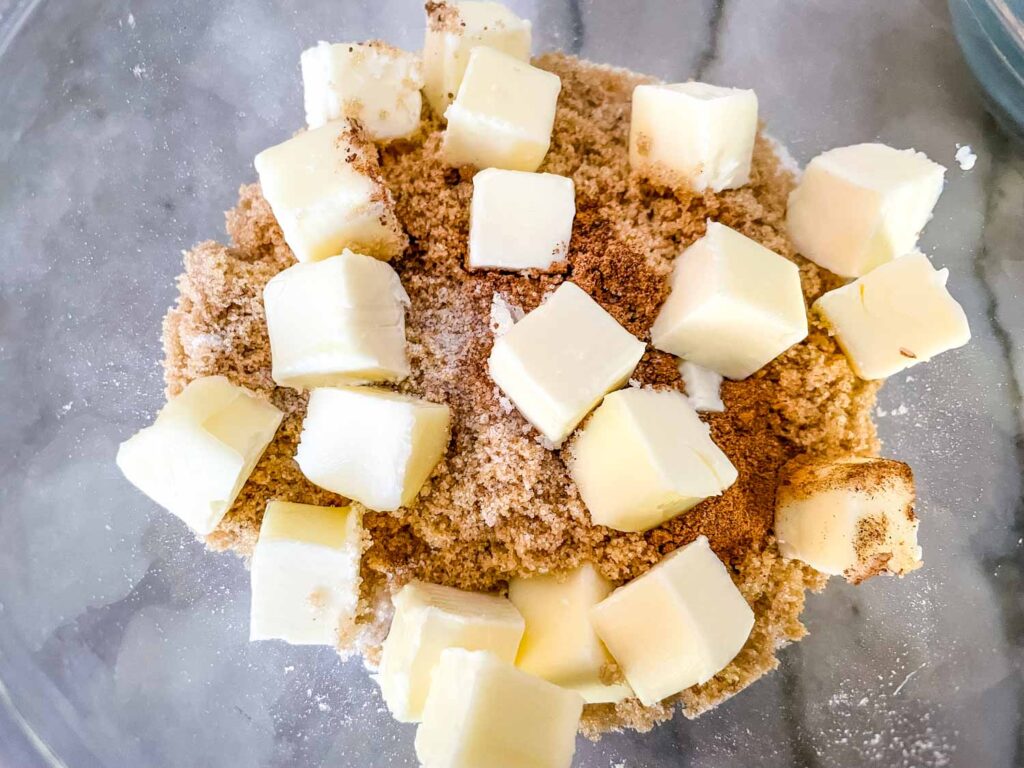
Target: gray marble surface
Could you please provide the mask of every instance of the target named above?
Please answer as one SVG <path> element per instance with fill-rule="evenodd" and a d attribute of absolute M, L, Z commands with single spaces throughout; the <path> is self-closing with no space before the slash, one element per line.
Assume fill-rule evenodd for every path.
<path fill-rule="evenodd" d="M 174 293 L 182 248 L 223 234 L 221 213 L 251 173 L 251 157 L 301 124 L 298 53 L 315 40 L 384 37 L 401 47 L 417 48 L 423 32 L 419 4 L 411 0 L 277 2 L 273 0 L 49 0 L 0 2 L 0 473 L 0 766 L 413 766 L 410 727 L 393 724 L 358 663 L 342 664 L 331 652 L 246 642 L 248 587 L 243 565 L 231 556 L 209 556 L 176 522 L 129 489 L 112 464 L 117 442 L 148 421 L 161 402 L 159 322 Z M 905 580 L 875 580 L 857 589 L 838 583 L 808 604 L 809 639 L 782 652 L 782 669 L 695 723 L 679 718 L 646 736 L 622 735 L 580 744 L 578 764 L 590 768 L 684 766 L 1012 766 L 1021 764 L 1022 655 L 1021 378 L 1024 374 L 1024 156 L 997 133 L 952 38 L 945 4 L 936 0 L 862 3 L 749 0 L 536 2 L 510 3 L 535 21 L 535 49 L 557 48 L 672 79 L 694 78 L 757 89 L 767 127 L 803 162 L 827 147 L 873 139 L 916 148 L 949 166 L 947 187 L 921 244 L 938 264 L 950 267 L 952 290 L 965 306 L 976 338 L 969 347 L 895 378 L 883 391 L 878 416 L 888 453 L 913 463 L 919 479 L 926 569 Z M 980 159 L 969 173 L 952 162 L 957 143 L 972 145 Z"/>

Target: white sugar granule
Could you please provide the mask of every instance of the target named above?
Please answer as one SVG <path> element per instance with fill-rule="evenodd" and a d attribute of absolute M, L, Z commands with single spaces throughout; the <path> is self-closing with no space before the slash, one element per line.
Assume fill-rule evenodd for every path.
<path fill-rule="evenodd" d="M 501 337 L 510 330 L 514 324 L 523 318 L 525 314 L 521 308 L 509 303 L 500 293 L 494 292 L 490 312 L 490 328 L 495 337 Z"/>

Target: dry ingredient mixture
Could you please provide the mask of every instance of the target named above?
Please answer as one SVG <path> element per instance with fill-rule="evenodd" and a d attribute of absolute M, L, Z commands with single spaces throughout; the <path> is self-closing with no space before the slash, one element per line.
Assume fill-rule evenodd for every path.
<path fill-rule="evenodd" d="M 390 591 L 412 577 L 473 590 L 502 590 L 513 574 L 568 569 L 588 560 L 616 582 L 637 577 L 668 553 L 704 533 L 757 615 L 754 629 L 740 655 L 713 679 L 673 697 L 691 718 L 716 705 L 777 666 L 776 649 L 806 634 L 799 618 L 807 589 L 820 590 L 826 578 L 799 562 L 781 560 L 771 534 L 777 472 L 786 461 L 802 453 L 877 453 L 878 443 L 871 416 L 878 385 L 857 379 L 834 342 L 812 315 L 809 337 L 745 381 L 723 383 L 724 413 L 706 415 L 714 439 L 737 467 L 740 479 L 724 493 L 647 533 L 623 533 L 593 525 L 557 452 L 550 451 L 491 381 L 485 364 L 493 340 L 491 309 L 496 293 L 510 305 L 530 312 L 561 280 L 572 278 L 630 331 L 644 341 L 667 290 L 665 278 L 680 250 L 704 234 L 707 218 L 722 222 L 799 264 L 808 303 L 842 281 L 796 254 L 784 233 L 786 198 L 795 181 L 762 135 L 756 143 L 750 185 L 719 193 L 658 190 L 630 174 L 627 149 L 632 89 L 649 78 L 551 53 L 533 63 L 560 76 L 562 87 L 550 150 L 540 170 L 574 178 L 577 210 L 565 274 L 539 276 L 470 272 L 465 269 L 472 170 L 447 168 L 440 155 L 442 124 L 428 113 L 417 136 L 382 148 L 381 167 L 411 245 L 393 264 L 411 298 L 407 334 L 412 375 L 400 389 L 451 406 L 454 421 L 449 452 L 412 507 L 393 514 L 365 511 L 364 524 L 369 540 L 364 557 L 360 625 L 341 642 L 374 662 L 387 627 Z M 265 504 L 272 498 L 323 505 L 342 505 L 346 500 L 307 482 L 294 460 L 306 395 L 274 385 L 261 294 L 266 281 L 295 261 L 256 184 L 241 187 L 239 204 L 226 215 L 231 246 L 205 241 L 186 254 L 178 303 L 164 319 L 165 371 L 169 397 L 195 377 L 218 374 L 269 396 L 287 417 L 224 522 L 206 541 L 211 548 L 248 555 L 256 541 Z M 675 700 L 646 708 L 634 699 L 617 704 L 587 705 L 581 727 L 590 737 L 619 727 L 645 730 L 672 716 Z M 648 350 L 629 384 L 684 389 L 674 357 Z"/>

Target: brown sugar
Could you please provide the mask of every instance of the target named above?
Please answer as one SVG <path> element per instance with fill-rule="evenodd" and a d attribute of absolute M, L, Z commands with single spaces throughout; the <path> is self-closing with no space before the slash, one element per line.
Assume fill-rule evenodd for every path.
<path fill-rule="evenodd" d="M 447 455 L 412 506 L 395 514 L 365 513 L 364 524 L 371 542 L 363 558 L 363 613 L 361 629 L 344 637 L 374 660 L 387 622 L 386 591 L 413 577 L 467 589 L 502 590 L 514 574 L 564 570 L 589 561 L 609 578 L 620 582 L 640 575 L 666 554 L 704 533 L 757 615 L 753 633 L 738 657 L 714 679 L 677 696 L 687 716 L 696 716 L 775 668 L 777 648 L 805 634 L 799 619 L 806 589 L 821 589 L 825 580 L 805 565 L 781 559 L 771 535 L 777 472 L 784 463 L 806 450 L 868 454 L 878 449 L 871 416 L 877 385 L 858 380 L 826 331 L 812 319 L 811 336 L 747 380 L 723 383 L 724 413 L 707 415 L 714 439 L 739 469 L 739 480 L 722 495 L 649 532 L 627 534 L 592 525 L 559 453 L 545 448 L 532 428 L 493 385 L 485 365 L 493 339 L 490 316 L 495 295 L 528 312 L 564 279 L 573 279 L 634 334 L 645 340 L 666 290 L 665 278 L 678 251 L 702 235 L 709 217 L 725 223 L 799 264 L 807 301 L 838 284 L 836 278 L 796 255 L 784 232 L 785 200 L 794 183 L 762 136 L 757 141 L 749 186 L 720 193 L 667 192 L 645 184 L 630 173 L 627 149 L 631 91 L 644 77 L 552 53 L 534 63 L 561 76 L 562 86 L 550 151 L 541 170 L 573 177 L 578 209 L 564 274 L 522 275 L 465 270 L 472 172 L 445 167 L 440 151 L 442 125 L 431 117 L 415 139 L 382 147 L 380 169 L 411 245 L 393 262 L 411 299 L 406 332 L 413 374 L 400 388 L 452 408 L 452 441 Z M 258 187 L 243 186 L 238 205 L 226 215 L 232 247 L 203 243 L 187 254 L 178 303 L 165 320 L 166 376 L 169 395 L 197 376 L 220 373 L 269 397 L 287 413 L 283 426 L 220 527 L 206 540 L 210 548 L 248 554 L 254 545 L 266 501 L 273 497 L 315 504 L 344 504 L 345 500 L 306 482 L 293 459 L 307 398 L 295 391 L 275 387 L 270 377 L 270 356 L 260 295 L 267 280 L 294 260 Z M 671 716 L 676 701 L 648 708 L 632 700 L 616 705 L 587 706 L 582 729 L 591 736 L 615 728 L 646 729 Z M 649 350 L 634 374 L 635 385 L 683 389 L 675 358 Z"/>

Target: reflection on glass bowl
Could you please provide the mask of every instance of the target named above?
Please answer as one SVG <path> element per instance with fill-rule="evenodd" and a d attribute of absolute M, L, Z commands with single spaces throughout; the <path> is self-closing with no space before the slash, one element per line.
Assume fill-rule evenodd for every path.
<path fill-rule="evenodd" d="M 970 67 L 983 87 L 990 110 L 1004 128 L 1019 139 L 1024 141 L 1024 0 L 949 0 L 956 37 Z"/>

